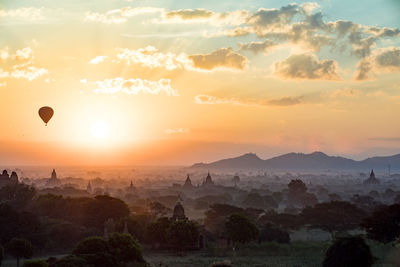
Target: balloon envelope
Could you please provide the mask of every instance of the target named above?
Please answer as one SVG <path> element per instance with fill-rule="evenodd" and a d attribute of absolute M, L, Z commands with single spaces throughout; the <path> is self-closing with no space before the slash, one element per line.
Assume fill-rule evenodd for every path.
<path fill-rule="evenodd" d="M 46 106 L 39 108 L 39 112 L 38 112 L 40 117 L 46 124 L 46 126 L 48 122 L 52 117 L 54 113 L 53 109 L 50 107 Z"/>

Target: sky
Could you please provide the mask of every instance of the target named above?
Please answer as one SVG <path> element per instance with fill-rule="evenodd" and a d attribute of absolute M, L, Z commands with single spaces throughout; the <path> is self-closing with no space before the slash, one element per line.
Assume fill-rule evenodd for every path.
<path fill-rule="evenodd" d="M 1 165 L 188 165 L 197 162 L 208 162 L 249 152 L 257 153 L 262 159 L 290 152 L 308 153 L 316 151 L 358 159 L 376 155 L 392 155 L 400 152 L 400 126 L 398 122 L 400 104 L 400 0 L 370 0 L 359 2 L 345 0 L 297 1 L 260 0 L 226 1 L 119 0 L 67 1 L 41 0 L 0 0 L 0 157 Z M 54 108 L 54 116 L 46 127 L 39 117 L 38 110 L 42 105 Z"/>

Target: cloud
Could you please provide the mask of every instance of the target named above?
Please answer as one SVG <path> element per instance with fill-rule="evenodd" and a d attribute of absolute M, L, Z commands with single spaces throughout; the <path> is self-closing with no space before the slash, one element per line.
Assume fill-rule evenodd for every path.
<path fill-rule="evenodd" d="M 233 51 L 232 48 L 222 48 L 208 54 L 204 54 L 188 55 L 184 53 L 177 54 L 168 52 L 161 52 L 156 48 L 152 46 L 147 46 L 147 47 L 134 50 L 125 48 L 121 48 L 117 49 L 118 52 L 113 62 L 118 63 L 122 61 L 129 65 L 133 64 L 137 64 L 144 67 L 152 68 L 164 68 L 170 71 L 178 69 L 184 69 L 190 71 L 203 71 L 226 70 L 244 70 L 246 67 L 248 62 L 247 58 Z"/>
<path fill-rule="evenodd" d="M 4 49 L 0 49 L 0 61 L 4 61 L 8 59 L 9 55 L 8 48 L 2 48 Z"/>
<path fill-rule="evenodd" d="M 105 56 L 97 56 L 88 62 L 90 63 L 88 64 L 98 64 L 104 62 L 106 58 L 107 59 L 109 57 Z"/>
<path fill-rule="evenodd" d="M 240 44 L 240 50 L 246 50 L 251 51 L 256 54 L 261 53 L 266 53 L 270 51 L 272 51 L 270 50 L 278 44 L 268 39 L 263 42 L 252 42 L 244 44 Z"/>
<path fill-rule="evenodd" d="M 157 51 L 159 50 L 152 46 L 148 46 L 144 48 L 140 48 L 136 50 L 124 49 L 118 49 L 117 59 L 125 61 L 128 65 L 133 64 L 139 64 L 146 67 L 153 68 L 157 68 L 161 67 L 170 70 L 188 68 L 193 64 L 184 53 L 177 55 L 173 53 L 164 53 Z"/>
<path fill-rule="evenodd" d="M 4 71 L 4 70 L 0 68 L 0 78 L 6 78 L 10 76 L 8 75 L 10 75 L 8 71 Z"/>
<path fill-rule="evenodd" d="M 357 66 L 357 67 L 354 79 L 359 81 L 366 80 L 370 78 L 370 73 L 373 68 L 373 65 L 369 59 L 361 59 Z"/>
<path fill-rule="evenodd" d="M 267 99 L 237 98 L 233 98 L 221 97 L 206 95 L 196 95 L 195 98 L 195 103 L 198 104 L 214 105 L 221 104 L 237 105 L 248 106 L 291 106 L 300 104 L 305 103 L 305 97 L 303 96 L 289 97 L 285 97 L 273 99 Z"/>
<path fill-rule="evenodd" d="M 168 19 L 175 18 L 179 18 L 183 20 L 200 19 L 205 18 L 209 18 L 214 15 L 214 12 L 206 10 L 207 9 L 186 9 L 184 10 L 177 10 L 165 12 L 165 17 Z"/>
<path fill-rule="evenodd" d="M 304 103 L 305 96 L 298 96 L 296 97 L 284 97 L 276 99 L 267 100 L 265 103 L 266 105 L 277 106 L 290 106 Z"/>
<path fill-rule="evenodd" d="M 392 47 L 380 49 L 374 52 L 371 56 L 361 59 L 357 67 L 354 78 L 361 81 L 370 79 L 375 73 L 384 72 L 395 72 L 400 71 L 400 48 Z"/>
<path fill-rule="evenodd" d="M 18 61 L 32 61 L 33 59 L 33 52 L 32 48 L 28 47 L 24 47 L 26 48 L 16 50 L 14 57 L 15 60 Z"/>
<path fill-rule="evenodd" d="M 29 7 L 24 7 L 22 8 L 4 10 L 6 9 L 0 9 L 0 18 L 23 19 L 32 21 L 41 20 L 45 19 L 42 13 L 43 12 L 43 8 Z"/>
<path fill-rule="evenodd" d="M 192 55 L 188 58 L 193 61 L 194 68 L 210 71 L 210 70 L 221 69 L 244 70 L 247 66 L 248 62 L 247 58 L 233 51 L 232 48 L 221 48 L 209 54 L 202 54 Z"/>
<path fill-rule="evenodd" d="M 163 131 L 167 134 L 179 134 L 186 133 L 190 132 L 190 129 L 186 128 L 169 128 L 171 129 L 166 129 Z"/>
<path fill-rule="evenodd" d="M 295 16 L 301 12 L 301 8 L 295 4 L 290 4 L 279 9 L 268 9 L 262 8 L 258 9 L 255 13 L 248 18 L 247 23 L 248 24 L 254 27 L 254 29 L 257 35 L 260 36 L 264 35 L 265 33 L 274 29 L 281 28 L 290 23 Z"/>
<path fill-rule="evenodd" d="M 337 62 L 333 60 L 320 60 L 313 54 L 306 53 L 304 54 L 292 55 L 283 61 L 275 63 L 275 74 L 276 74 L 286 79 L 311 79 L 335 80 L 339 79 L 337 72 Z"/>
<path fill-rule="evenodd" d="M 331 98 L 342 97 L 347 97 L 351 98 L 358 97 L 362 95 L 362 91 L 355 89 L 348 88 L 345 88 L 336 90 L 332 93 L 330 95 Z"/>
<path fill-rule="evenodd" d="M 11 76 L 18 79 L 22 78 L 26 79 L 30 81 L 34 80 L 44 75 L 48 74 L 48 70 L 43 68 L 37 68 L 33 66 L 30 66 L 23 69 L 17 69 L 11 72 Z"/>
<path fill-rule="evenodd" d="M 88 12 L 85 13 L 84 22 L 98 22 L 106 24 L 119 24 L 127 22 L 128 18 L 138 15 L 143 14 L 162 12 L 164 10 L 160 8 L 148 7 L 139 7 L 133 8 L 129 7 L 125 7 L 125 8 L 110 10 L 104 13 Z"/>
<path fill-rule="evenodd" d="M 111 94 L 122 93 L 132 95 L 136 95 L 140 93 L 156 95 L 159 95 L 160 93 L 164 93 L 169 96 L 177 96 L 179 95 L 177 91 L 171 87 L 171 79 L 161 79 L 158 81 L 153 81 L 142 79 L 126 79 L 118 77 L 111 79 L 106 79 L 102 81 L 96 81 L 97 88 L 92 91 L 97 94 Z"/>
<path fill-rule="evenodd" d="M 376 64 L 381 68 L 383 68 L 389 70 L 400 71 L 400 47 L 398 48 L 390 48 L 377 55 L 375 59 Z"/>
<path fill-rule="evenodd" d="M 301 5 L 301 7 L 305 12 L 307 15 L 311 15 L 314 10 L 320 8 L 320 5 L 318 3 L 314 2 L 306 2 Z"/>
<path fill-rule="evenodd" d="M 208 23 L 214 25 L 240 25 L 246 22 L 250 12 L 243 10 L 238 10 L 229 12 L 225 12 L 221 13 L 199 8 L 200 9 L 186 9 L 166 11 L 162 14 L 162 19 L 156 22 L 163 23 Z"/>
<path fill-rule="evenodd" d="M 400 142 L 400 137 L 372 137 L 374 138 L 369 138 L 369 140 L 374 141 L 379 141 L 394 142 Z"/>
<path fill-rule="evenodd" d="M 9 54 L 8 49 L 4 49 L 0 50 L 0 59 L 5 61 L 6 59 L 9 66 L 7 70 L 0 69 L 0 78 L 8 78 L 25 79 L 31 81 L 36 79 L 49 73 L 47 69 L 40 67 L 34 66 L 34 55 L 32 47 L 26 47 L 21 49 L 17 49 L 14 54 Z"/>

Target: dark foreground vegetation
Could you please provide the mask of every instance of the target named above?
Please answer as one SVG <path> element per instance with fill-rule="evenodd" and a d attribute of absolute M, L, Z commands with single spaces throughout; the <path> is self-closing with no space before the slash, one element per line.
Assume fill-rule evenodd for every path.
<path fill-rule="evenodd" d="M 319 203 L 308 193 L 305 184 L 300 180 L 293 180 L 288 187 L 288 201 L 292 203 L 303 203 L 304 208 L 296 213 L 279 213 L 272 209 L 266 212 L 263 208 L 241 207 L 228 204 L 210 204 L 205 214 L 204 220 L 192 221 L 185 217 L 183 208 L 177 204 L 172 217 L 167 216 L 169 209 L 159 202 L 152 202 L 145 208 L 131 207 L 120 199 L 104 195 L 89 197 L 70 198 L 51 194 L 38 194 L 34 188 L 23 184 L 8 185 L 0 189 L 0 261 L 5 266 L 50 266 L 54 267 L 107 266 L 251 266 L 366 266 L 390 264 L 385 266 L 397 266 L 400 255 L 397 243 L 400 232 L 400 204 L 378 205 L 372 209 L 344 201 L 332 201 Z M 321 229 L 330 233 L 333 241 L 292 242 L 290 234 L 296 231 L 307 231 L 311 229 Z M 248 198 L 248 202 L 254 201 L 254 196 Z"/>

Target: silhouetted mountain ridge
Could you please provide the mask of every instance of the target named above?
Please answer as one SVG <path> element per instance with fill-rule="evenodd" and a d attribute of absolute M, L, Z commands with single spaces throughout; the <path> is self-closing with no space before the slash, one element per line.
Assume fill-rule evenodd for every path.
<path fill-rule="evenodd" d="M 389 156 L 368 158 L 364 160 L 359 161 L 338 156 L 330 156 L 322 152 L 317 151 L 309 154 L 299 153 L 290 153 L 264 160 L 260 158 L 254 153 L 248 153 L 238 157 L 219 160 L 211 163 L 196 163 L 191 168 L 214 169 L 259 169 L 282 170 L 301 170 L 305 171 L 320 170 L 364 170 L 373 168 L 379 170 L 388 169 L 388 165 L 390 165 L 392 170 L 400 170 L 400 154 Z"/>

